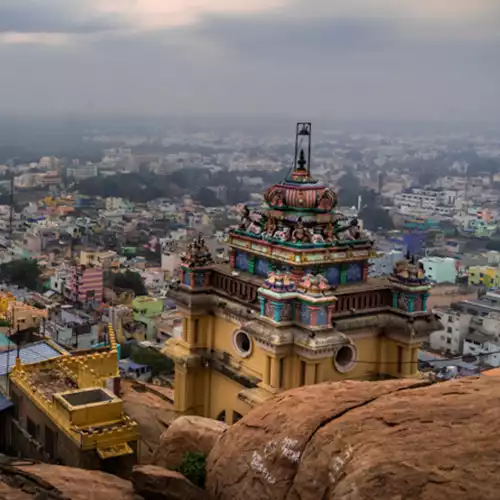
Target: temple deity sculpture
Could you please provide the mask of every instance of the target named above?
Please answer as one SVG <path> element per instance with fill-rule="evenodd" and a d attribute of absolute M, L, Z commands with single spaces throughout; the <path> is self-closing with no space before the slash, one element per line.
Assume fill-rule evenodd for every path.
<path fill-rule="evenodd" d="M 250 215 L 250 211 L 247 205 L 244 205 L 241 212 L 241 218 L 240 222 L 239 229 L 244 230 L 246 230 L 250 225 L 252 221 Z"/>
<path fill-rule="evenodd" d="M 266 220 L 264 228 L 264 236 L 268 238 L 272 238 L 275 233 L 277 229 L 276 221 L 274 217 L 270 216 Z"/>
<path fill-rule="evenodd" d="M 335 238 L 334 229 L 333 225 L 330 221 L 324 228 L 323 231 L 323 235 L 325 242 L 332 243 L 334 242 Z"/>
<path fill-rule="evenodd" d="M 330 211 L 335 207 L 336 203 L 336 197 L 329 189 L 325 189 L 321 194 L 319 197 L 318 201 L 318 205 L 317 205 L 319 209 L 327 211 Z"/>
<path fill-rule="evenodd" d="M 296 227 L 292 233 L 292 241 L 295 243 L 311 243 L 311 235 L 309 229 L 305 228 L 303 223 L 302 218 L 299 218 L 297 222 Z"/>

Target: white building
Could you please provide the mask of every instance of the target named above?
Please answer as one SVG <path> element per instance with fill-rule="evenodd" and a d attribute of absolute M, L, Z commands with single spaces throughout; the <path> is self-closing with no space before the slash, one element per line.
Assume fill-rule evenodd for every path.
<path fill-rule="evenodd" d="M 492 337 L 486 336 L 479 333 L 470 333 L 464 340 L 463 354 L 468 355 L 479 356 L 478 360 L 483 364 L 487 364 L 493 367 L 500 367 L 500 343 L 498 336 Z"/>
<path fill-rule="evenodd" d="M 89 162 L 85 165 L 79 166 L 72 168 L 68 168 L 68 176 L 75 180 L 77 182 L 88 178 L 97 177 L 99 172 L 97 165 Z"/>
<path fill-rule="evenodd" d="M 394 204 L 399 208 L 401 212 L 414 215 L 429 215 L 436 214 L 446 216 L 450 216 L 462 207 L 465 198 L 464 191 L 439 189 L 432 189 L 412 188 L 399 193 L 394 196 Z"/>
<path fill-rule="evenodd" d="M 433 311 L 439 318 L 445 329 L 433 332 L 429 337 L 429 342 L 431 349 L 444 353 L 454 355 L 458 355 L 462 354 L 464 340 L 469 332 L 469 327 L 472 316 L 450 308 L 448 309 L 437 309 Z"/>
<path fill-rule="evenodd" d="M 170 276 L 174 276 L 176 269 L 180 266 L 181 260 L 180 255 L 172 252 L 164 252 L 161 257 L 161 267 L 162 271 L 166 272 Z"/>

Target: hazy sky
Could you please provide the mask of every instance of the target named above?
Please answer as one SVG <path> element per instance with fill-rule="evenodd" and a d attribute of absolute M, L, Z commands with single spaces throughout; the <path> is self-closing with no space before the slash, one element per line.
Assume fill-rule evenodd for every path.
<path fill-rule="evenodd" d="M 0 0 L 0 112 L 25 114 L 98 113 L 166 114 L 171 113 L 274 113 L 347 119 L 387 119 L 498 120 L 500 116 L 500 0 Z"/>

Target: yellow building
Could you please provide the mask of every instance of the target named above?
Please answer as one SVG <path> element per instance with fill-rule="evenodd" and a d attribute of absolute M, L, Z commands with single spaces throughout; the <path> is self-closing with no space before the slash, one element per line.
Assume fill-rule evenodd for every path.
<path fill-rule="evenodd" d="M 139 449 L 139 434 L 137 424 L 124 413 L 124 402 L 117 396 L 119 384 L 118 357 L 114 333 L 110 327 L 110 348 L 73 356 L 67 354 L 53 359 L 32 364 L 21 364 L 19 357 L 10 376 L 10 395 L 16 410 L 9 438 L 10 446 L 26 457 L 77 467 L 103 470 L 125 476 L 137 461 Z"/>
<path fill-rule="evenodd" d="M 483 285 L 487 288 L 500 288 L 500 267 L 482 266 L 473 266 L 468 269 L 468 281 L 469 285 Z"/>
<path fill-rule="evenodd" d="M 48 317 L 48 313 L 47 309 L 40 309 L 21 302 L 17 302 L 15 297 L 9 293 L 0 293 L 0 321 L 8 323 L 9 329 L 13 332 L 21 332 L 25 330 L 39 327 L 41 322 Z"/>
<path fill-rule="evenodd" d="M 286 180 L 268 189 L 265 194 L 266 210 L 252 212 L 245 207 L 239 227 L 230 231 L 231 258 L 229 265 L 215 265 L 202 238 L 195 239 L 182 259 L 180 285 L 169 292 L 183 318 L 182 338 L 167 340 L 164 353 L 175 361 L 175 408 L 181 412 L 199 414 L 233 423 L 254 406 L 279 391 L 303 385 L 348 379 L 367 380 L 391 377 L 411 377 L 417 374 L 419 345 L 430 333 L 440 327 L 433 315 L 427 312 L 427 300 L 430 288 L 423 269 L 407 261 L 397 262 L 392 277 L 385 279 L 368 279 L 368 261 L 374 254 L 373 243 L 354 220 L 350 221 L 335 209 L 337 199 L 335 193 L 310 176 L 310 147 L 305 151 L 299 148 L 299 141 L 310 142 L 310 124 L 304 123 L 297 126 L 295 167 Z"/>
<path fill-rule="evenodd" d="M 79 258 L 79 262 L 81 265 L 88 266 L 99 267 L 105 269 L 111 269 L 118 270 L 120 266 L 119 256 L 115 251 L 109 250 L 97 251 L 85 250 L 81 250 Z"/>

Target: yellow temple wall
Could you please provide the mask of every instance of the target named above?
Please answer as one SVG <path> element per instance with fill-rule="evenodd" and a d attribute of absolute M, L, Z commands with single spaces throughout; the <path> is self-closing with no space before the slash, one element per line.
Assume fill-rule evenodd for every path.
<path fill-rule="evenodd" d="M 224 318 L 216 316 L 214 319 L 214 332 L 212 349 L 229 353 L 233 362 L 240 363 L 242 367 L 247 374 L 262 378 L 266 361 L 266 354 L 256 343 L 252 338 L 252 349 L 251 354 L 247 357 L 241 357 L 235 348 L 233 342 L 233 334 L 241 325 Z"/>
<path fill-rule="evenodd" d="M 354 339 L 353 340 L 357 350 L 357 361 L 353 369 L 346 373 L 342 373 L 337 370 L 335 366 L 333 357 L 326 358 L 320 363 L 319 372 L 319 379 L 316 383 L 328 381 L 357 380 L 369 379 L 374 374 L 378 373 L 379 353 L 379 346 L 381 339 L 373 336 Z"/>
<path fill-rule="evenodd" d="M 226 423 L 230 424 L 233 423 L 233 412 L 237 412 L 244 416 L 251 408 L 237 397 L 244 388 L 237 383 L 213 370 L 210 375 L 210 395 L 209 412 L 208 417 L 215 419 L 219 416 L 222 411 L 226 411 Z"/>

